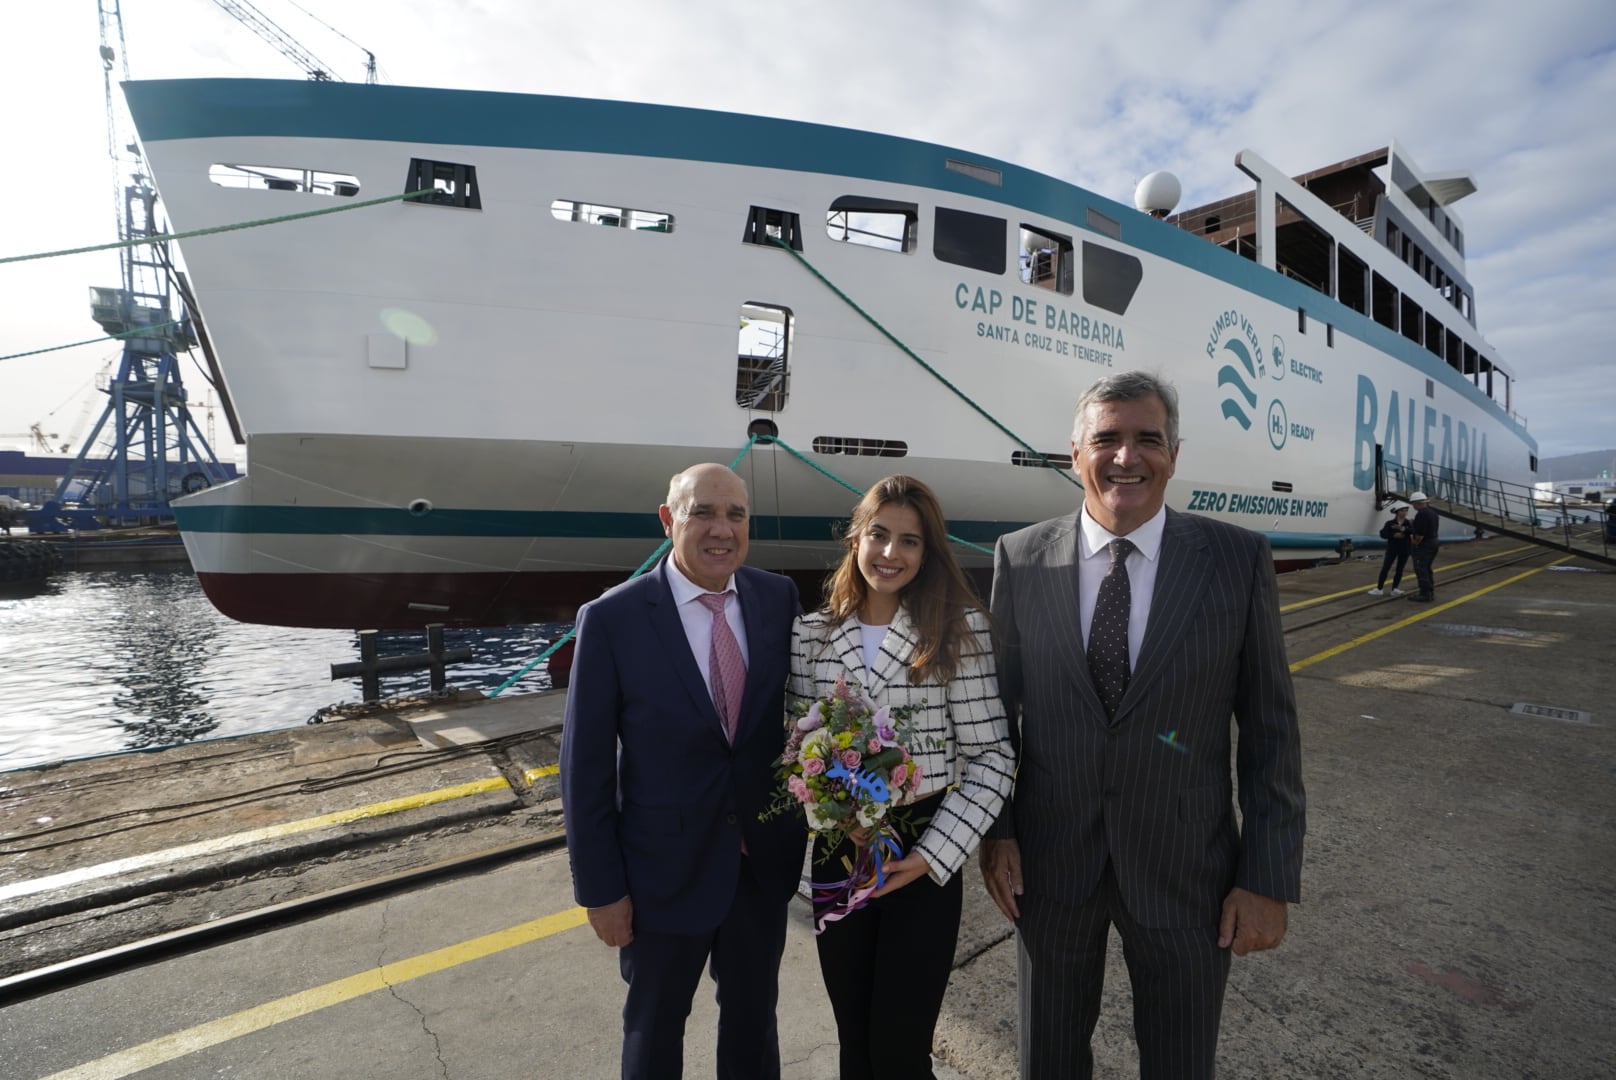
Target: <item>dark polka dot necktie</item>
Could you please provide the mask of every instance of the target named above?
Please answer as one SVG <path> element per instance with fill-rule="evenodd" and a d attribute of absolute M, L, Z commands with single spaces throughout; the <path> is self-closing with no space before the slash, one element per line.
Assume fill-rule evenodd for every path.
<path fill-rule="evenodd" d="M 1128 683 L 1130 671 L 1128 636 L 1131 590 L 1125 561 L 1136 545 L 1125 539 L 1115 539 L 1109 546 L 1111 554 L 1110 568 L 1100 585 L 1090 626 L 1087 650 L 1087 658 L 1091 674 L 1109 719 L 1114 716 Z"/>

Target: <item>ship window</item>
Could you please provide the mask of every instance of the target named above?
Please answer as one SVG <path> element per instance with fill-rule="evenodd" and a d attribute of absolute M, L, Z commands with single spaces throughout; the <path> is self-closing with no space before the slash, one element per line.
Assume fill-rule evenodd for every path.
<path fill-rule="evenodd" d="M 673 218 L 671 214 L 638 210 L 567 200 L 554 200 L 551 205 L 552 216 L 558 220 L 579 222 L 616 228 L 663 233 L 673 232 Z"/>
<path fill-rule="evenodd" d="M 1434 380 L 1427 378 L 1425 381 L 1425 396 L 1428 398 L 1434 398 Z"/>
<path fill-rule="evenodd" d="M 1203 227 L 1203 233 L 1210 234 L 1217 232 L 1221 226 L 1221 215 L 1208 215 L 1205 219 Z"/>
<path fill-rule="evenodd" d="M 1463 347 L 1462 342 L 1457 333 L 1450 329 L 1445 329 L 1445 358 L 1449 366 L 1462 371 L 1463 367 Z"/>
<path fill-rule="evenodd" d="M 1061 468 L 1069 470 L 1073 468 L 1071 451 L 1034 453 L 1026 451 L 1018 450 L 1012 453 L 1011 460 L 1012 465 L 1024 467 Z"/>
<path fill-rule="evenodd" d="M 209 179 L 219 186 L 231 188 L 292 191 L 339 197 L 352 197 L 360 191 L 359 179 L 352 174 L 288 167 L 244 165 L 217 163 L 209 168 Z"/>
<path fill-rule="evenodd" d="M 789 389 L 789 359 L 793 325 L 792 311 L 782 306 L 750 301 L 741 305 L 735 392 L 735 403 L 742 408 L 760 411 L 779 411 L 785 407 Z"/>
<path fill-rule="evenodd" d="M 996 168 L 963 161 L 955 159 L 945 159 L 945 169 L 980 181 L 996 187 L 1002 186 L 1002 171 Z"/>
<path fill-rule="evenodd" d="M 1020 278 L 1025 283 L 1069 295 L 1074 291 L 1073 244 L 1069 237 L 1022 225 L 1020 229 Z"/>
<path fill-rule="evenodd" d="M 1378 273 L 1372 272 L 1371 283 L 1371 300 L 1373 317 L 1380 324 L 1394 331 L 1398 329 L 1399 301 L 1399 294 L 1396 288 Z"/>
<path fill-rule="evenodd" d="M 941 207 L 936 207 L 933 249 L 936 258 L 942 261 L 994 274 L 1003 274 L 1006 268 L 1006 245 L 1007 223 L 1004 219 Z"/>
<path fill-rule="evenodd" d="M 883 199 L 852 196 L 842 196 L 835 200 L 827 212 L 826 228 L 829 238 L 842 242 L 897 252 L 911 252 L 915 247 L 918 218 L 918 204 Z"/>
<path fill-rule="evenodd" d="M 1338 246 L 1337 251 L 1337 288 L 1338 298 L 1342 304 L 1359 313 L 1367 313 L 1366 297 L 1367 265 L 1346 249 Z"/>
<path fill-rule="evenodd" d="M 1535 474 L 1538 470 L 1538 457 L 1534 454 L 1529 454 L 1529 471 Z"/>
<path fill-rule="evenodd" d="M 1401 299 L 1401 327 L 1403 335 L 1412 341 L 1418 343 L 1422 342 L 1422 334 L 1424 323 L 1424 313 L 1417 303 L 1404 294 Z"/>
<path fill-rule="evenodd" d="M 1334 328 L 1333 324 L 1326 324 L 1326 344 L 1328 348 L 1334 348 Z"/>
<path fill-rule="evenodd" d="M 1444 329 L 1441 323 L 1434 315 L 1427 313 L 1425 317 L 1425 345 L 1430 352 L 1439 358 L 1443 357 L 1444 337 Z"/>
<path fill-rule="evenodd" d="M 1085 221 L 1088 227 L 1093 230 L 1114 239 L 1121 240 L 1121 226 L 1117 221 L 1090 207 L 1086 209 Z"/>
<path fill-rule="evenodd" d="M 429 191 L 433 194 L 418 196 L 405 202 L 481 210 L 480 188 L 476 180 L 476 167 L 471 165 L 432 161 L 413 157 L 410 162 L 405 185 L 405 193 Z"/>
<path fill-rule="evenodd" d="M 780 240 L 796 251 L 802 251 L 803 247 L 799 213 L 768 208 L 754 205 L 750 207 L 742 241 L 747 244 L 773 246 L 775 240 Z"/>
<path fill-rule="evenodd" d="M 1082 294 L 1085 302 L 1118 315 L 1124 315 L 1142 279 L 1142 263 L 1137 257 L 1085 241 L 1082 248 Z"/>
<path fill-rule="evenodd" d="M 907 455 L 908 448 L 906 442 L 898 440 L 837 436 L 815 436 L 812 441 L 812 448 L 816 453 L 858 456 L 903 457 Z"/>
<path fill-rule="evenodd" d="M 1298 307 L 1298 332 L 1304 334 L 1307 332 L 1307 316 L 1305 308 Z"/>

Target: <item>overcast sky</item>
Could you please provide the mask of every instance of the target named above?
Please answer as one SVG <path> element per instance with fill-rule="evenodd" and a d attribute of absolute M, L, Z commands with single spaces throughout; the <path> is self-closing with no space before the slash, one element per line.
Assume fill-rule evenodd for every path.
<path fill-rule="evenodd" d="M 756 113 L 898 134 L 996 156 L 1129 203 L 1138 177 L 1162 167 L 1181 177 L 1186 207 L 1250 188 L 1231 162 L 1247 146 L 1292 175 L 1398 141 L 1426 171 L 1470 170 L 1479 190 L 1459 204 L 1480 328 L 1519 375 L 1516 403 L 1545 456 L 1616 447 L 1616 123 L 1616 4 L 1582 0 L 1358 0 L 1354 4 L 1202 0 L 621 0 L 593 5 L 532 0 L 254 0 L 260 10 L 345 80 L 363 80 L 362 49 L 327 30 L 299 5 L 377 55 L 385 83 L 604 97 Z M 12 0 L 0 49 L 0 128 L 6 151 L 0 175 L 0 256 L 84 245 L 117 239 L 95 0 L 29 3 L 25 27 Z M 122 0 L 128 64 L 134 78 L 224 76 L 299 78 L 300 69 L 209 0 Z M 94 337 L 86 289 L 120 282 L 116 255 L 105 253 L 0 267 L 0 356 Z M 0 363 L 0 448 L 23 448 L 30 424 L 78 438 L 106 399 L 89 388 L 118 348 L 107 342 Z M 205 394 L 201 378 L 188 379 L 195 401 Z"/>

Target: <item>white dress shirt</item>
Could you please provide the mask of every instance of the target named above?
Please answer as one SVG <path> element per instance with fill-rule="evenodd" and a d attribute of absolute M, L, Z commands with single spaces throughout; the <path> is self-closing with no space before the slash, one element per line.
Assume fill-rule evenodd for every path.
<path fill-rule="evenodd" d="M 1165 525 L 1166 511 L 1163 505 L 1152 518 L 1124 537 L 1136 546 L 1125 562 L 1130 586 L 1128 645 L 1130 671 L 1136 669 L 1153 595 Z M 1109 543 L 1118 538 L 1089 516 L 1086 503 L 1080 513 L 1079 570 L 1081 630 L 1086 647 L 1101 582 L 1110 569 Z"/>
<path fill-rule="evenodd" d="M 675 600 L 687 639 L 703 679 L 710 693 L 712 688 L 710 665 L 712 638 L 712 612 L 697 598 L 709 592 L 685 576 L 672 559 L 665 560 L 667 582 Z M 725 617 L 739 645 L 743 660 L 750 666 L 748 644 L 740 605 L 732 576 L 725 584 Z"/>

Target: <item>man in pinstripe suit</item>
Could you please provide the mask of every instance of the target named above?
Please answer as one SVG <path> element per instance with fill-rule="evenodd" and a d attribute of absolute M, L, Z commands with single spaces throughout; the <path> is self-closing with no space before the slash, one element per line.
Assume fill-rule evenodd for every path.
<path fill-rule="evenodd" d="M 1140 371 L 1106 377 L 1087 390 L 1077 404 L 1071 450 L 1086 495 L 1080 511 L 1002 537 L 997 547 L 991 605 L 1003 655 L 1000 678 L 1020 762 L 1013 799 L 982 843 L 981 863 L 989 893 L 1019 931 L 1022 1075 L 1027 1080 L 1093 1076 L 1090 1038 L 1098 1017 L 1109 926 L 1119 929 L 1133 991 L 1143 1080 L 1211 1078 L 1229 957 L 1276 946 L 1286 931 L 1286 903 L 1299 900 L 1304 808 L 1295 699 L 1285 655 L 1269 546 L 1257 533 L 1165 508 L 1164 495 L 1179 452 L 1177 393 L 1169 383 Z M 1115 640 L 1113 675 L 1085 652 L 1092 633 Z M 1239 824 L 1233 810 L 1230 718 L 1238 725 Z"/>

